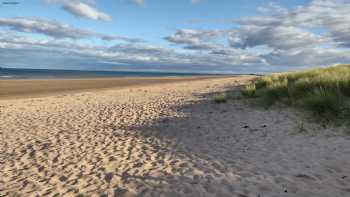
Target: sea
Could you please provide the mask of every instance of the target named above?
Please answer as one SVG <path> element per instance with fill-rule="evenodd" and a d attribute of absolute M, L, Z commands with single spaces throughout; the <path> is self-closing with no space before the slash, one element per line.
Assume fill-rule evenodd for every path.
<path fill-rule="evenodd" d="M 120 77 L 148 77 L 183 76 L 192 76 L 211 75 L 209 74 L 187 73 L 163 72 L 148 72 L 126 71 L 93 71 L 71 70 L 44 69 L 33 69 L 11 68 L 4 68 L 0 67 L 0 79 L 47 79 L 82 78 L 97 78 Z"/>

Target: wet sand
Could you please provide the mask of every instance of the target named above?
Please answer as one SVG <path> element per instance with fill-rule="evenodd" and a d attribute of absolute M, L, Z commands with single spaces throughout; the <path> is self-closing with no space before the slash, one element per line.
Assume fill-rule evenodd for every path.
<path fill-rule="evenodd" d="M 0 79 L 0 99 L 21 98 L 35 97 L 46 96 L 54 94 L 67 93 L 86 91 L 88 90 L 93 91 L 111 88 L 122 88 L 134 86 L 143 86 L 155 84 L 168 83 L 199 80 L 211 78 L 220 78 L 225 76 L 194 76 L 192 77 L 130 77 L 108 78 L 92 78 L 70 79 L 18 79 L 4 80 Z"/>

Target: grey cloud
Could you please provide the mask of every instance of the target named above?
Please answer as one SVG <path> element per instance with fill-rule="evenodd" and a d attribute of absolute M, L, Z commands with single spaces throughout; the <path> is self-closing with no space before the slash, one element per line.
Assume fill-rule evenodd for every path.
<path fill-rule="evenodd" d="M 344 0 L 315 0 L 304 6 L 299 6 L 292 10 L 289 10 L 277 4 L 271 3 L 264 7 L 257 9 L 265 15 L 242 18 L 234 21 L 240 25 L 230 30 L 208 30 L 206 31 L 191 29 L 178 30 L 175 34 L 164 38 L 171 43 L 183 46 L 184 49 L 199 50 L 208 57 L 216 57 L 215 60 L 223 60 L 228 64 L 236 65 L 238 63 L 245 65 L 259 65 L 271 68 L 271 66 L 280 67 L 300 68 L 317 65 L 321 65 L 339 63 L 345 63 L 350 61 L 350 53 L 348 47 L 350 47 L 350 1 Z M 219 43 L 217 38 L 228 39 L 229 47 Z"/>
<path fill-rule="evenodd" d="M 213 69 L 217 66 L 240 66 L 250 64 L 261 64 L 262 61 L 258 60 L 258 56 L 246 54 L 242 51 L 238 53 L 225 56 L 220 56 L 211 54 L 185 53 L 170 49 L 138 43 L 118 44 L 111 47 L 91 45 L 85 42 L 76 42 L 55 40 L 39 39 L 34 39 L 19 35 L 8 36 L 7 34 L 0 34 L 0 48 L 29 50 L 36 51 L 54 51 L 59 54 L 76 54 L 82 57 L 85 57 L 97 59 L 101 61 L 105 61 L 118 62 L 128 64 L 166 65 L 175 65 L 200 66 L 214 66 Z"/>
<path fill-rule="evenodd" d="M 182 30 L 178 30 L 175 34 L 164 38 L 166 40 L 174 44 L 179 44 L 184 45 L 185 50 L 186 49 L 197 50 L 205 50 L 212 49 L 217 47 L 217 45 L 212 42 L 211 41 L 216 38 L 223 35 L 227 34 L 227 31 L 223 30 L 216 30 L 206 31 L 202 30 L 186 29 L 180 29 Z"/>
<path fill-rule="evenodd" d="M 146 42 L 145 40 L 137 38 L 132 38 L 121 36 L 114 36 L 106 35 L 102 35 L 101 39 L 106 41 L 119 40 L 132 43 L 142 43 Z"/>
<path fill-rule="evenodd" d="M 253 26 L 269 28 L 274 29 L 278 26 L 283 27 L 308 28 L 324 28 L 327 32 L 326 36 L 334 42 L 340 46 L 345 47 L 350 47 L 350 1 L 344 0 L 314 0 L 308 5 L 304 6 L 300 6 L 295 9 L 290 11 L 286 10 L 282 12 L 273 12 L 269 15 L 260 16 L 254 17 L 249 17 L 237 20 L 235 21 L 243 27 L 246 26 Z"/>
<path fill-rule="evenodd" d="M 145 45 L 143 44 L 117 44 L 119 45 L 115 45 L 109 48 L 108 51 L 113 52 L 122 52 L 130 54 L 143 54 L 158 55 L 170 50 L 163 48 Z"/>
<path fill-rule="evenodd" d="M 216 46 L 218 45 L 207 43 L 200 43 L 198 44 L 192 44 L 184 46 L 184 49 L 195 50 L 209 50 L 214 49 L 219 46 Z"/>
<path fill-rule="evenodd" d="M 287 50 L 295 48 L 306 48 L 314 46 L 323 43 L 327 40 L 321 36 L 308 32 L 296 27 L 290 26 L 250 26 L 246 25 L 237 30 L 232 32 L 230 38 L 230 45 L 233 47 L 243 48 L 244 49 L 248 47 L 254 47 L 258 46 L 265 45 L 273 49 L 280 49 Z"/>
<path fill-rule="evenodd" d="M 39 57 L 42 51 L 47 51 L 60 54 L 63 60 L 67 54 L 78 57 L 82 65 L 87 64 L 91 61 L 102 62 L 116 62 L 120 65 L 144 65 L 148 68 L 175 67 L 187 70 L 204 68 L 214 70 L 229 69 L 243 71 L 267 72 L 303 68 L 311 66 L 350 62 L 350 36 L 349 29 L 350 20 L 349 1 L 331 0 L 314 0 L 308 5 L 300 6 L 293 10 L 288 10 L 274 4 L 259 9 L 264 15 L 240 19 L 236 21 L 240 26 L 229 30 L 216 30 L 182 29 L 165 38 L 169 43 L 181 46 L 181 50 L 154 46 L 150 45 L 142 40 L 120 36 L 106 35 L 82 29 L 75 28 L 58 22 L 32 18 L 24 18 L 0 19 L 0 26 L 7 27 L 15 32 L 27 32 L 47 35 L 48 39 L 36 39 L 24 36 L 25 34 L 11 35 L 0 34 L 0 49 L 15 49 L 36 52 Z M 112 45 L 112 47 L 93 44 L 88 38 L 98 38 L 106 41 L 117 40 L 126 42 Z M 312 28 L 319 28 L 325 32 L 320 33 Z M 278 10 L 272 14 L 272 10 Z M 223 39 L 227 43 L 222 43 Z"/>
<path fill-rule="evenodd" d="M 29 18 L 18 17 L 14 18 L 0 18 L 0 26 L 7 27 L 12 30 L 20 32 L 35 33 L 45 35 L 57 39 L 70 39 L 77 40 L 91 38 L 97 38 L 108 41 L 114 40 L 118 40 L 128 42 L 144 42 L 143 40 L 139 39 L 123 37 L 124 36 L 107 35 L 99 33 L 84 29 L 75 28 L 68 25 L 60 23 L 56 21 L 48 20 L 37 18 Z"/>
<path fill-rule="evenodd" d="M 47 48 L 45 49 L 58 48 L 64 50 L 70 49 L 83 50 L 89 49 L 92 50 L 98 50 L 103 49 L 103 47 L 99 47 L 83 43 L 74 42 L 74 43 L 67 41 L 54 40 L 46 39 L 38 39 L 40 40 L 30 38 L 28 37 L 18 35 L 17 36 L 15 32 L 7 32 L 1 33 L 0 31 L 0 43 L 7 44 L 7 45 L 12 47 L 13 48 Z"/>
<path fill-rule="evenodd" d="M 331 48 L 322 49 L 318 48 L 311 48 L 309 49 L 298 50 L 282 51 L 275 51 L 271 53 L 262 56 L 267 62 L 267 63 L 271 65 L 281 65 L 291 67 L 296 67 L 307 68 L 310 66 L 322 65 L 339 64 L 350 63 L 350 56 L 348 51 Z"/>
<path fill-rule="evenodd" d="M 60 39 L 65 38 L 76 39 L 80 39 L 97 36 L 97 34 L 91 31 L 82 29 L 74 28 L 68 25 L 60 23 L 56 21 L 52 21 L 36 18 L 27 18 L 17 17 L 15 18 L 0 18 L 0 26 L 4 26 L 8 27 L 13 30 L 30 33 L 37 33 Z"/>

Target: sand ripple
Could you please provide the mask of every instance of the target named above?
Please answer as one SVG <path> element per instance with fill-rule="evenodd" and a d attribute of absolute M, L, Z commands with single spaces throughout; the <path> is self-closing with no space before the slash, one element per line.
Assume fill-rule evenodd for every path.
<path fill-rule="evenodd" d="M 317 134 L 295 134 L 300 120 L 297 113 L 291 110 L 272 109 L 267 111 L 249 106 L 241 101 L 232 101 L 226 104 L 219 105 L 205 99 L 210 97 L 211 92 L 224 90 L 228 87 L 235 85 L 243 79 L 218 79 L 163 85 L 155 87 L 141 87 L 122 90 L 111 90 L 54 96 L 42 98 L 0 101 L 0 196 L 174 196 L 346 196 L 350 196 L 350 138 L 341 134 L 332 134 L 331 128 L 322 128 L 312 124 L 306 124 L 309 130 L 318 130 Z"/>

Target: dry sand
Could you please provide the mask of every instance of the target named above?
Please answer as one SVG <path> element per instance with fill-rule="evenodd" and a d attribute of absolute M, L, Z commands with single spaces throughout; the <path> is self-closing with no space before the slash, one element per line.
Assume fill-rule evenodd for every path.
<path fill-rule="evenodd" d="M 39 98 L 28 98 L 0 101 L 0 196 L 189 196 L 235 196 L 240 197 L 321 196 L 350 196 L 350 138 L 336 129 L 306 122 L 299 113 L 291 109 L 277 107 L 267 110 L 252 106 L 241 100 L 232 100 L 225 104 L 215 104 L 212 100 L 212 93 L 232 89 L 252 77 L 235 77 L 166 84 L 154 86 L 144 86 L 98 91 L 93 90 L 76 93 L 68 93 Z M 304 127 L 307 131 L 299 133 Z"/>

